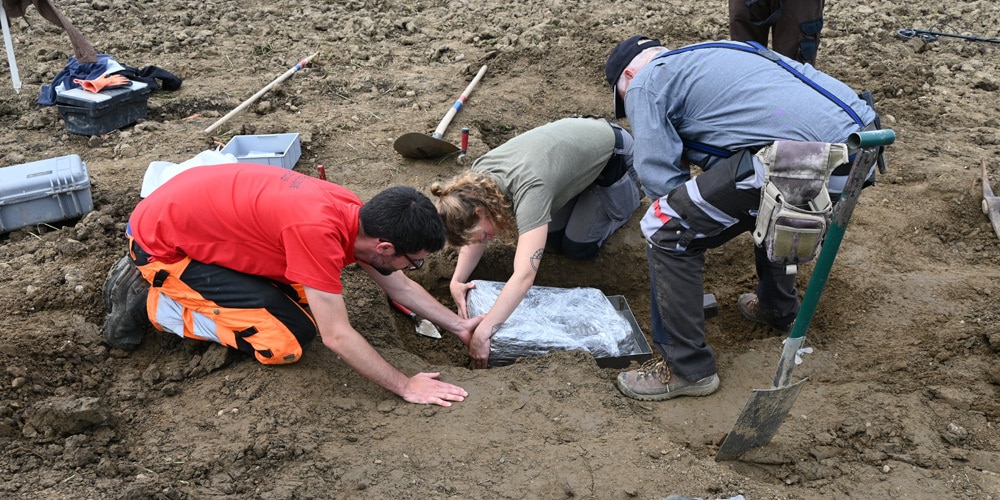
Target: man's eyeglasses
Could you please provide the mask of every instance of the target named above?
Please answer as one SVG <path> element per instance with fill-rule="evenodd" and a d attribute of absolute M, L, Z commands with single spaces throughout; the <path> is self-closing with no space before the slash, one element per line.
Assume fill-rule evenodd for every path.
<path fill-rule="evenodd" d="M 422 268 L 425 260 L 423 259 L 414 260 L 404 253 L 402 254 L 410 264 L 407 269 L 410 270 L 418 270 Z"/>

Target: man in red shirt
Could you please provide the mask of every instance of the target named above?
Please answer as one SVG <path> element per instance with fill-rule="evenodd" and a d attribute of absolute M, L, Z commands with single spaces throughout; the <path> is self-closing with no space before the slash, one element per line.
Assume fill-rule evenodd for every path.
<path fill-rule="evenodd" d="M 461 319 L 399 270 L 421 268 L 425 256 L 444 247 L 446 233 L 436 209 L 426 196 L 409 187 L 390 187 L 365 203 L 344 187 L 282 168 L 253 164 L 230 164 L 192 168 L 174 176 L 138 204 L 128 222 L 129 253 L 113 266 L 102 291 L 109 313 L 103 333 L 110 346 L 130 350 L 137 348 L 148 325 L 184 337 L 216 342 L 253 355 L 261 364 L 295 363 L 318 330 L 323 343 L 361 374 L 410 402 L 447 406 L 468 396 L 462 388 L 437 380 L 439 373 L 419 373 L 409 378 L 384 360 L 351 325 L 342 293 L 341 270 L 356 261 L 392 299 L 450 331 L 467 345 L 481 318 Z"/>

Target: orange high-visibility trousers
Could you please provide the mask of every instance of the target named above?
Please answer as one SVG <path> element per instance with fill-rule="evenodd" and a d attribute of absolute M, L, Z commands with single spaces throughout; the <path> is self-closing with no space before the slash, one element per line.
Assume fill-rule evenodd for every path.
<path fill-rule="evenodd" d="M 314 320 L 305 308 L 307 302 L 301 285 L 291 285 L 186 258 L 178 262 L 170 264 L 150 260 L 150 256 L 130 237 L 130 256 L 144 277 L 151 285 L 147 300 L 147 313 L 155 328 L 184 337 L 215 342 L 254 355 L 259 362 L 266 364 L 284 364 L 299 361 L 304 347 L 316 336 L 317 328 Z"/>

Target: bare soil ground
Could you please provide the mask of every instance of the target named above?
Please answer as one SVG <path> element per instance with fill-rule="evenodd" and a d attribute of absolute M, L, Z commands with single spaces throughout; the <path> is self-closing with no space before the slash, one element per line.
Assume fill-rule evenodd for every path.
<path fill-rule="evenodd" d="M 647 404 L 624 398 L 612 385 L 618 370 L 599 368 L 586 353 L 556 353 L 489 370 L 471 371 L 461 344 L 453 337 L 436 341 L 414 335 L 412 322 L 389 308 L 383 293 L 357 269 L 348 269 L 346 293 L 353 322 L 389 360 L 407 372 L 437 371 L 472 394 L 451 408 L 409 405 L 358 375 L 319 343 L 297 364 L 272 369 L 213 345 L 153 334 L 134 354 L 109 349 L 99 333 L 105 314 L 99 293 L 108 268 L 124 250 L 123 229 L 150 161 L 183 161 L 238 134 L 302 133 L 303 153 L 295 169 L 314 176 L 322 163 L 333 181 L 349 186 L 364 199 L 393 184 L 426 187 L 463 169 L 453 157 L 438 161 L 403 159 L 391 145 L 404 132 L 430 133 L 482 64 L 490 68 L 444 136 L 457 144 L 461 127 L 471 128 L 470 158 L 528 129 L 573 114 L 610 115 L 612 101 L 602 73 L 605 57 L 616 42 L 637 32 L 657 36 L 670 46 L 727 37 L 726 2 L 546 0 L 499 2 L 346 0 L 334 2 L 64 0 L 57 4 L 101 52 L 133 67 L 158 66 L 185 79 L 181 91 L 153 93 L 145 121 L 97 138 L 67 133 L 56 108 L 36 105 L 40 85 L 51 81 L 72 53 L 67 36 L 33 10 L 11 23 L 24 89 L 15 95 L 5 74 L 0 92 L 0 164 L 8 165 L 78 153 L 88 164 L 95 210 L 78 220 L 26 228 L 0 237 L 0 496 L 11 498 L 660 498 L 674 493 L 707 498 L 1000 498 L 999 367 L 1000 242 L 980 209 L 982 162 L 1000 188 L 997 44 L 946 38 L 930 43 L 894 38 L 897 29 L 913 27 L 996 37 L 1000 11 L 988 0 L 927 3 L 907 0 L 829 1 L 818 66 L 860 90 L 869 89 L 898 140 L 889 150 L 889 173 L 862 195 L 806 341 L 815 350 L 794 373 L 809 380 L 773 442 L 736 462 L 716 463 L 713 456 L 754 388 L 769 387 L 782 340 L 741 319 L 735 299 L 755 284 L 749 235 L 709 254 L 706 286 L 720 301 L 720 315 L 709 321 L 709 339 L 720 356 L 721 389 L 713 396 Z M 609 295 L 625 295 L 643 330 L 648 333 L 648 280 L 641 237 L 635 220 L 614 236 L 596 262 L 583 264 L 547 256 L 536 285 L 597 287 Z M 301 59 L 319 50 L 315 61 L 210 136 L 202 130 Z M 413 276 L 443 300 L 455 255 L 442 251 Z M 492 247 L 474 278 L 504 280 L 510 271 L 510 248 Z M 812 269 L 799 273 L 802 290 Z"/>

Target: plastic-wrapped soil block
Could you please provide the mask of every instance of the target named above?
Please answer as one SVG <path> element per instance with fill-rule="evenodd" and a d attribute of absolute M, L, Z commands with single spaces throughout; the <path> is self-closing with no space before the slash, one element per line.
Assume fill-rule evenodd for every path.
<path fill-rule="evenodd" d="M 632 324 L 622 316 L 600 290 L 592 288 L 559 288 L 533 286 L 511 316 L 491 339 L 490 366 L 498 366 L 511 363 L 521 357 L 542 355 L 552 350 L 585 350 L 597 358 L 612 358 L 633 353 L 635 347 Z M 505 283 L 489 281 L 474 280 L 475 287 L 468 294 L 468 308 L 471 315 L 485 314 L 492 307 Z"/>

